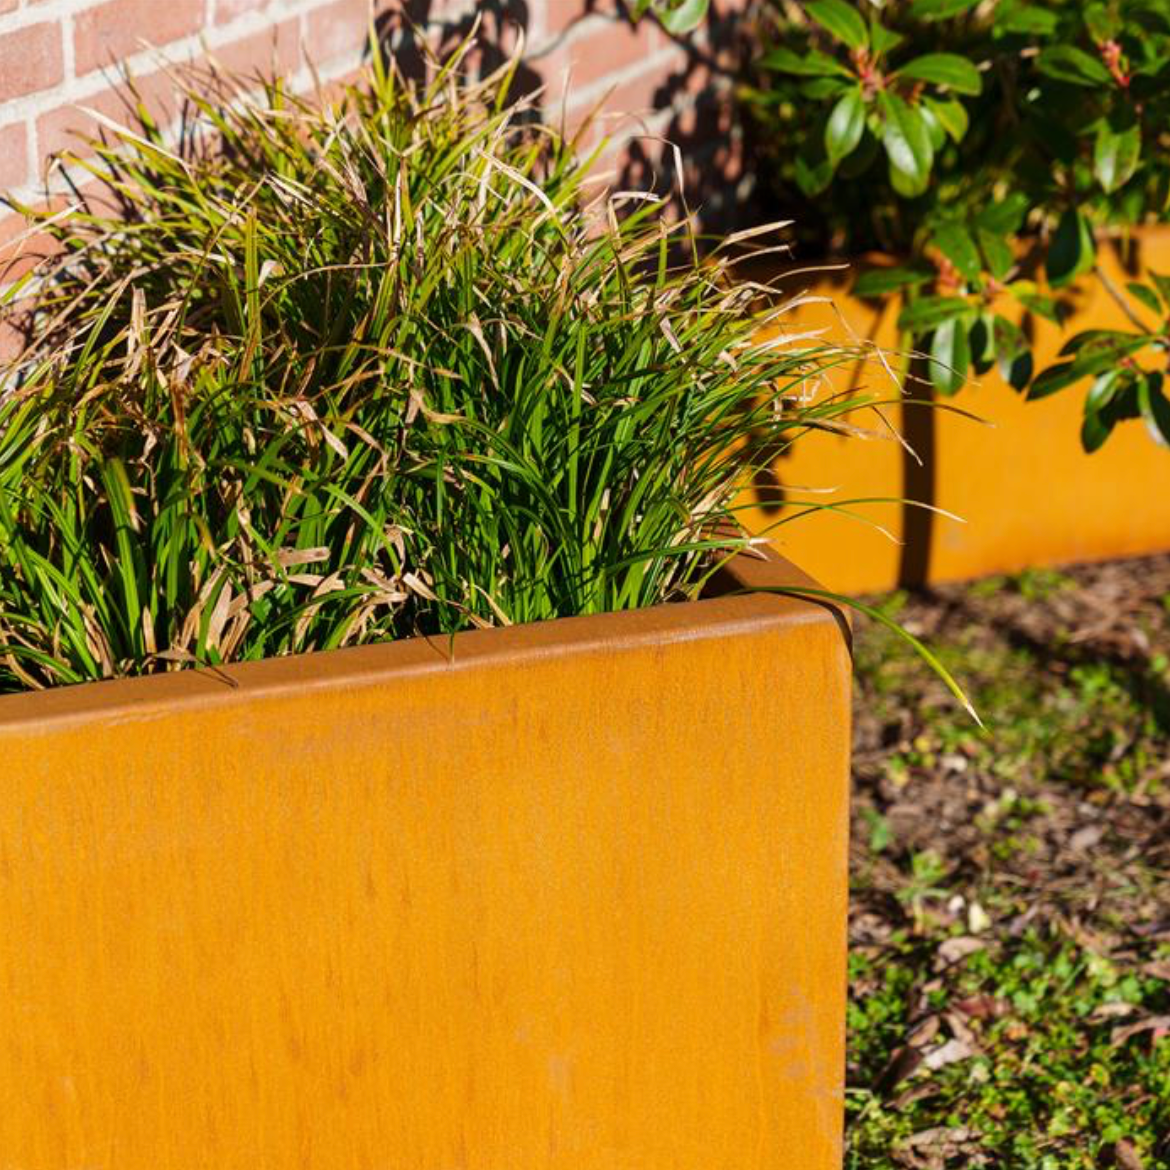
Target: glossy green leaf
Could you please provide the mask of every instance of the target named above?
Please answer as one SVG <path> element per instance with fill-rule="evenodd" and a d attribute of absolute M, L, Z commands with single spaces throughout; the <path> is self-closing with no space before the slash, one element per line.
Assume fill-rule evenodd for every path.
<path fill-rule="evenodd" d="M 1022 225 L 1028 206 L 1028 199 L 1023 193 L 1017 191 L 1010 194 L 1000 201 L 984 206 L 974 218 L 977 225 L 989 231 L 1004 235 L 1016 233 Z"/>
<path fill-rule="evenodd" d="M 978 250 L 969 232 L 962 226 L 955 224 L 944 224 L 933 233 L 933 242 L 969 283 L 978 280 L 982 270 Z"/>
<path fill-rule="evenodd" d="M 966 58 L 950 53 L 932 53 L 915 58 L 898 69 L 897 74 L 901 78 L 921 81 L 946 87 L 958 93 L 976 95 L 981 92 L 982 82 L 978 70 Z"/>
<path fill-rule="evenodd" d="M 864 19 L 853 5 L 843 0 L 807 0 L 805 11 L 808 16 L 819 24 L 840 41 L 852 48 L 857 49 L 868 47 L 869 38 Z"/>
<path fill-rule="evenodd" d="M 819 102 L 831 98 L 837 98 L 855 87 L 855 83 L 836 77 L 817 77 L 800 84 L 800 92 L 802 96 Z"/>
<path fill-rule="evenodd" d="M 1167 309 L 1170 310 L 1170 276 L 1166 276 L 1158 274 L 1152 271 L 1148 271 L 1147 276 L 1152 282 Z"/>
<path fill-rule="evenodd" d="M 1117 330 L 1093 329 L 1080 332 L 1062 346 L 1059 357 L 1073 357 L 1080 361 L 1088 360 L 1102 355 L 1108 355 L 1117 360 L 1146 346 L 1149 342 L 1149 336 L 1145 334 L 1135 334 Z"/>
<path fill-rule="evenodd" d="M 971 315 L 973 311 L 969 302 L 960 297 L 924 297 L 905 305 L 898 318 L 898 328 L 913 333 L 918 334 L 934 329 L 948 321 Z"/>
<path fill-rule="evenodd" d="M 1077 370 L 1075 363 L 1070 361 L 1056 364 L 1041 373 L 1032 384 L 1027 395 L 1029 401 L 1041 399 L 1059 391 L 1082 379 L 1086 374 Z"/>
<path fill-rule="evenodd" d="M 1167 176 L 1161 167 L 1155 166 L 1150 169 L 1149 178 L 1153 181 L 1141 184 L 1130 184 L 1121 190 L 1114 202 L 1117 221 L 1130 224 L 1137 223 L 1146 219 L 1149 213 L 1163 207 L 1159 189 Z"/>
<path fill-rule="evenodd" d="M 995 357 L 991 314 L 982 311 L 968 329 L 968 338 L 972 368 L 979 375 L 987 372 L 994 363 Z"/>
<path fill-rule="evenodd" d="M 1055 31 L 1058 21 L 1057 13 L 1036 5 L 1024 4 L 1001 4 L 995 9 L 994 20 L 994 28 L 997 34 L 1013 34 L 1047 36 Z"/>
<path fill-rule="evenodd" d="M 1136 282 L 1129 282 L 1126 287 L 1128 292 L 1146 308 L 1160 316 L 1163 312 L 1162 304 L 1157 294 L 1149 287 Z"/>
<path fill-rule="evenodd" d="M 865 106 L 860 88 L 854 88 L 840 98 L 834 107 L 826 124 L 824 141 L 828 158 L 834 165 L 847 156 L 857 147 L 865 127 Z"/>
<path fill-rule="evenodd" d="M 1012 248 L 1003 237 L 979 227 L 976 232 L 980 249 L 986 262 L 987 269 L 996 280 L 1003 281 L 1014 265 L 1014 256 Z"/>
<path fill-rule="evenodd" d="M 1015 292 L 1016 299 L 1030 312 L 1042 317 L 1057 324 L 1062 324 L 1064 315 L 1061 305 L 1054 298 L 1040 294 Z"/>
<path fill-rule="evenodd" d="M 1116 14 L 1108 9 L 1105 4 L 1094 2 L 1086 5 L 1083 14 L 1084 23 L 1094 41 L 1099 44 L 1115 39 L 1121 33 L 1121 27 Z"/>
<path fill-rule="evenodd" d="M 916 108 L 926 126 L 933 154 L 936 154 L 945 147 L 947 140 L 946 132 L 931 108 L 925 102 L 919 101 Z"/>
<path fill-rule="evenodd" d="M 993 339 L 996 355 L 1002 358 L 1012 359 L 1029 350 L 1029 345 L 1026 336 L 1021 328 L 1001 315 L 996 314 L 993 319 Z"/>
<path fill-rule="evenodd" d="M 1140 379 L 1134 372 L 1126 371 L 1117 388 L 1108 407 L 1109 413 L 1119 421 L 1131 419 L 1138 419 L 1142 416 L 1138 394 L 1138 383 Z"/>
<path fill-rule="evenodd" d="M 948 396 L 957 393 L 965 383 L 970 360 L 970 352 L 967 328 L 962 319 L 951 319 L 938 326 L 934 333 L 931 347 L 929 369 L 931 381 L 939 392 Z"/>
<path fill-rule="evenodd" d="M 891 182 L 897 192 L 907 197 L 914 197 L 924 192 L 928 184 L 933 155 L 928 129 L 918 112 L 897 95 L 882 91 L 877 97 L 882 116 L 882 141 L 889 161 Z"/>
<path fill-rule="evenodd" d="M 881 55 L 888 54 L 905 40 L 904 35 L 882 25 L 875 13 L 870 16 L 870 45 L 875 55 Z"/>
<path fill-rule="evenodd" d="M 701 25 L 707 14 L 709 0 L 656 0 L 655 13 L 663 27 L 672 35 L 679 36 L 687 34 Z"/>
<path fill-rule="evenodd" d="M 871 269 L 863 274 L 856 280 L 852 290 L 854 295 L 863 298 L 876 298 L 905 287 L 916 287 L 932 279 L 933 273 L 920 270 L 904 268 Z"/>
<path fill-rule="evenodd" d="M 1140 411 L 1149 433 L 1155 441 L 1164 446 L 1170 446 L 1170 404 L 1163 391 L 1163 379 L 1160 372 L 1151 372 L 1138 380 L 1137 391 Z"/>
<path fill-rule="evenodd" d="M 1110 85 L 1112 78 L 1106 66 L 1097 58 L 1074 46 L 1068 45 L 1056 45 L 1044 48 L 1036 58 L 1036 68 L 1042 73 L 1052 78 L 1080 86 L 1091 87 Z"/>
<path fill-rule="evenodd" d="M 911 16 L 916 19 L 927 21 L 943 20 L 966 12 L 975 7 L 979 0 L 912 0 L 909 11 Z"/>
<path fill-rule="evenodd" d="M 825 190 L 833 180 L 833 167 L 828 159 L 821 159 L 811 163 L 802 156 L 797 156 L 794 163 L 794 171 L 797 182 L 805 196 L 814 196 Z"/>
<path fill-rule="evenodd" d="M 1121 369 L 1112 369 L 1097 377 L 1092 384 L 1085 400 L 1085 406 L 1086 412 L 1097 412 L 1102 410 L 1112 399 L 1120 384 L 1122 373 Z"/>
<path fill-rule="evenodd" d="M 775 47 L 761 58 L 759 64 L 770 71 L 809 77 L 834 76 L 855 80 L 854 76 L 846 67 L 829 55 L 817 50 L 809 50 L 799 53 L 784 47 Z"/>
<path fill-rule="evenodd" d="M 1054 288 L 1063 287 L 1091 269 L 1095 260 L 1095 248 L 1091 229 L 1086 218 L 1072 208 L 1064 212 L 1051 241 L 1046 259 L 1046 269 L 1049 282 Z"/>
<path fill-rule="evenodd" d="M 969 124 L 969 117 L 966 109 L 959 100 L 951 98 L 946 99 L 927 96 L 923 100 L 923 105 L 932 112 L 948 136 L 957 143 L 961 141 L 967 132 Z"/>
<path fill-rule="evenodd" d="M 1025 391 L 1032 379 L 1034 368 L 1034 361 L 1031 349 L 1027 349 L 1011 358 L 1002 357 L 998 359 L 998 368 L 1002 379 L 1019 392 Z"/>
<path fill-rule="evenodd" d="M 1018 326 L 1001 315 L 996 315 L 992 322 L 993 338 L 1000 377 L 1018 391 L 1024 391 L 1033 377 L 1033 355 L 1026 336 Z"/>
<path fill-rule="evenodd" d="M 1154 26 L 1159 31 L 1170 34 L 1170 14 L 1162 0 L 1134 0 L 1129 8 L 1129 13 L 1136 16 L 1140 14 L 1143 26 L 1148 27 Z"/>
<path fill-rule="evenodd" d="M 1031 386 L 1028 396 L 1030 400 L 1043 398 L 1087 377 L 1093 377 L 1115 367 L 1121 359 L 1141 348 L 1148 342 L 1144 337 L 1129 340 L 1125 343 L 1077 355 L 1074 359 L 1058 363 L 1043 372 Z"/>
<path fill-rule="evenodd" d="M 1110 412 L 1100 411 L 1090 411 L 1086 409 L 1082 422 L 1080 437 L 1081 444 L 1084 451 L 1091 454 L 1100 448 L 1108 438 L 1115 425 L 1115 418 Z"/>
<path fill-rule="evenodd" d="M 1111 126 L 1106 123 L 1101 126 L 1096 137 L 1094 152 L 1094 174 L 1106 192 L 1111 193 L 1126 183 L 1137 168 L 1141 151 L 1141 130 L 1136 124 L 1116 132 Z"/>

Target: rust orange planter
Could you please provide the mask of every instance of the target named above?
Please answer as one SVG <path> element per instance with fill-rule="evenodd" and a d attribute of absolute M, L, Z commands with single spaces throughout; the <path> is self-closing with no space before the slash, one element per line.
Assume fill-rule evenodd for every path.
<path fill-rule="evenodd" d="M 838 1170 L 842 1121 L 849 659 L 838 615 L 813 603 L 753 593 L 643 611 L 409 642 L 0 699 L 0 988 L 0 1164 L 30 1170 L 101 1167 L 117 1170 L 292 1170 L 530 1170 Z M 802 580 L 788 565 L 741 561 L 738 579 L 787 585 Z"/>
<path fill-rule="evenodd" d="M 1099 452 L 1085 456 L 1079 442 L 1083 385 L 1038 402 L 1027 403 L 992 370 L 948 402 L 987 421 L 986 426 L 957 415 L 910 406 L 891 409 L 889 418 L 925 459 L 925 469 L 918 469 L 894 442 L 824 434 L 806 435 L 748 495 L 748 525 L 759 531 L 797 509 L 783 500 L 837 501 L 872 496 L 926 500 L 962 518 L 963 523 L 892 503 L 855 508 L 871 524 L 827 511 L 774 530 L 774 545 L 834 589 L 864 591 L 1063 563 L 1161 551 L 1170 548 L 1170 450 L 1154 444 L 1140 423 L 1124 423 Z M 890 349 L 897 348 L 896 308 L 849 297 L 845 277 L 821 281 L 813 291 L 833 297 L 835 307 L 812 303 L 797 310 L 792 328 L 824 327 L 841 337 L 842 321 L 857 334 Z M 1063 329 L 1039 320 L 1035 341 L 1036 369 L 1044 369 L 1073 332 L 1089 328 L 1132 328 L 1117 305 L 1094 276 L 1075 286 L 1076 313 Z M 1140 270 L 1170 272 L 1170 230 L 1160 228 L 1137 237 L 1135 263 L 1127 268 L 1111 245 L 1103 249 L 1102 268 L 1120 288 Z M 857 374 L 876 390 L 893 389 L 874 365 Z M 852 420 L 873 431 L 881 428 L 869 413 Z M 832 495 L 806 493 L 808 487 L 837 489 Z M 881 533 L 878 524 L 903 544 Z"/>

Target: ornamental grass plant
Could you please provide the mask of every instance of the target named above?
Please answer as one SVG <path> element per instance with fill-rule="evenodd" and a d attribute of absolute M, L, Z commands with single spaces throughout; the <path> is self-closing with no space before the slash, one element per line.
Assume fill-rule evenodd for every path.
<path fill-rule="evenodd" d="M 809 428 L 826 427 L 873 395 L 834 393 L 827 375 L 861 356 L 856 348 L 782 334 L 783 301 L 730 278 L 732 256 L 770 241 L 758 232 L 701 258 L 687 220 L 669 221 L 654 196 L 608 192 L 570 142 L 509 97 L 510 68 L 473 83 L 462 74 L 465 48 L 422 86 L 379 64 L 330 104 L 298 99 L 273 83 L 258 97 L 218 72 L 181 74 L 189 116 L 176 143 L 140 109 L 134 128 L 111 128 L 90 158 L 65 160 L 80 196 L 71 210 L 41 219 L 64 252 L 8 290 L 3 311 L 26 328 L 29 343 L 0 388 L 0 692 L 645 606 L 696 596 L 719 561 L 751 542 L 736 522 L 736 495 L 752 471 Z"/>

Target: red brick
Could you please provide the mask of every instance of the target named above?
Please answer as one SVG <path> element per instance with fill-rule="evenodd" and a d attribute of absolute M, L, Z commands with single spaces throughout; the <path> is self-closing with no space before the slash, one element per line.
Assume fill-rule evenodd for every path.
<path fill-rule="evenodd" d="M 535 62 L 548 87 L 547 91 L 549 102 L 558 101 L 564 87 L 566 70 L 571 70 L 569 77 L 569 95 L 613 73 L 627 69 L 645 60 L 653 51 L 655 32 L 647 21 L 637 27 L 609 22 L 581 31 L 572 41 Z"/>
<path fill-rule="evenodd" d="M 273 0 L 215 0 L 214 19 L 216 24 L 226 23 L 244 14 L 266 8 L 271 4 Z"/>
<path fill-rule="evenodd" d="M 79 76 L 116 62 L 141 50 L 147 44 L 158 48 L 191 34 L 203 27 L 204 0 L 112 0 L 80 13 L 73 19 L 75 70 Z"/>
<path fill-rule="evenodd" d="M 0 193 L 24 185 L 28 179 L 28 134 L 27 127 L 23 122 L 0 128 Z"/>
<path fill-rule="evenodd" d="M 546 0 L 545 7 L 545 30 L 546 35 L 562 32 L 572 24 L 584 17 L 589 8 L 579 0 Z M 650 24 L 650 20 L 646 20 L 642 23 Z"/>
<path fill-rule="evenodd" d="M 85 138 L 112 137 L 111 131 L 79 107 L 91 109 L 132 130 L 136 129 L 134 109 L 136 101 L 123 85 L 101 91 L 87 98 L 51 110 L 37 119 L 37 137 L 42 166 L 47 166 L 50 156 L 65 150 L 82 158 L 92 153 L 85 144 Z M 133 80 L 144 105 L 160 125 L 166 126 L 176 115 L 178 104 L 170 78 L 162 70 Z"/>
<path fill-rule="evenodd" d="M 548 38 L 558 35 L 589 19 L 591 24 L 595 17 L 604 16 L 611 29 L 632 31 L 635 27 L 649 33 L 655 49 L 661 47 L 665 42 L 666 35 L 655 20 L 648 15 L 636 22 L 629 19 L 623 6 L 613 3 L 598 3 L 587 0 L 546 0 L 544 26 L 542 32 L 543 37 Z"/>
<path fill-rule="evenodd" d="M 0 206 L 0 288 L 7 287 L 37 263 L 36 253 L 45 253 L 54 244 L 46 237 L 33 236 L 25 240 L 20 239 L 29 229 L 23 217 Z M 0 316 L 0 366 L 18 356 L 24 347 L 24 338 L 14 323 L 19 313 L 21 302 L 9 305 Z"/>
<path fill-rule="evenodd" d="M 0 220 L 0 287 L 10 284 L 42 261 L 46 257 L 61 252 L 60 246 L 46 232 L 32 231 L 21 215 L 10 215 Z"/>
<path fill-rule="evenodd" d="M 293 18 L 263 31 L 216 48 L 210 55 L 230 73 L 251 77 L 258 75 L 266 80 L 296 72 L 300 65 L 299 21 Z"/>
<path fill-rule="evenodd" d="M 324 63 L 336 58 L 346 56 L 359 57 L 366 49 L 371 17 L 371 0 L 333 0 L 333 2 L 308 13 L 304 51 L 309 60 L 315 63 Z M 385 8 L 387 4 L 378 3 L 373 7 L 377 10 Z"/>
<path fill-rule="evenodd" d="M 0 37 L 0 100 L 6 100 L 37 91 L 47 90 L 58 84 L 63 78 L 63 57 L 60 29 L 56 22 L 46 22 L 19 29 Z"/>
<path fill-rule="evenodd" d="M 645 73 L 617 86 L 611 91 L 574 104 L 571 95 L 567 119 L 567 131 L 571 136 L 604 97 L 588 131 L 580 141 L 578 149 L 583 152 L 597 145 L 604 139 L 610 144 L 599 167 L 604 170 L 611 169 L 613 158 L 620 154 L 624 156 L 633 145 L 632 139 L 640 139 L 636 152 L 657 158 L 662 152 L 662 143 L 652 139 L 664 133 L 663 120 L 671 117 L 667 96 L 674 93 L 674 86 L 666 86 L 670 74 L 668 64 L 649 68 Z M 655 171 L 662 169 L 655 163 Z"/>
<path fill-rule="evenodd" d="M 23 348 L 23 338 L 17 329 L 8 323 L 7 319 L 0 317 L 0 367 L 6 362 L 16 359 L 20 354 Z"/>
<path fill-rule="evenodd" d="M 667 70 L 655 68 L 615 86 L 606 96 L 599 117 L 606 128 L 611 129 L 618 122 L 626 123 L 632 130 L 631 119 L 645 118 L 657 111 L 665 93 L 669 74 Z M 570 111 L 576 116 L 581 117 L 596 105 L 600 95 L 586 99 L 577 98 L 574 92 L 584 87 L 575 86 L 570 92 L 569 105 Z"/>
<path fill-rule="evenodd" d="M 700 102 L 693 103 L 679 111 L 673 124 L 673 130 L 682 140 L 692 140 L 698 137 L 711 142 L 723 143 L 732 134 L 735 123 L 733 102 L 731 93 L 713 91 Z"/>

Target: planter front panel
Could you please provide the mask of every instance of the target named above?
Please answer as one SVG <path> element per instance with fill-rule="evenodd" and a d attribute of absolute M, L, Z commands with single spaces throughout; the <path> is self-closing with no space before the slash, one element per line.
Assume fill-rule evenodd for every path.
<path fill-rule="evenodd" d="M 461 637 L 451 644 L 411 643 L 241 667 L 226 681 L 188 674 L 0 700 L 0 743 L 5 771 L 0 819 L 0 1165 L 32 1170 L 238 1169 L 567 1170 L 835 1170 L 839 1166 L 843 1054 L 849 661 L 838 626 L 823 609 L 757 596 Z"/>
<path fill-rule="evenodd" d="M 858 592 L 891 588 L 897 584 L 961 579 L 1042 566 L 1170 550 L 1170 451 L 1154 442 L 1140 422 L 1121 423 L 1101 450 L 1086 456 L 1080 446 L 1081 409 L 1088 382 L 1036 402 L 1027 402 L 992 370 L 945 403 L 976 415 L 990 426 L 944 410 L 934 412 L 934 454 L 923 437 L 923 407 L 890 408 L 889 419 L 921 452 L 934 476 L 933 503 L 963 519 L 917 512 L 910 524 L 900 504 L 860 504 L 853 508 L 861 519 L 824 511 L 772 530 L 774 546 L 832 588 Z M 872 497 L 903 498 L 917 490 L 905 482 L 903 452 L 896 442 L 878 436 L 886 428 L 872 412 L 857 412 L 850 421 L 878 434 L 870 441 L 823 432 L 807 434 L 773 466 L 774 478 L 762 477 L 744 503 L 752 506 L 744 521 L 757 532 L 798 511 L 795 501 L 840 503 Z M 784 326 L 789 330 L 822 327 L 838 338 L 846 333 L 842 325 L 894 352 L 899 348 L 895 308 L 846 296 L 846 283 L 825 281 L 813 291 L 831 297 L 836 305 L 804 304 Z M 1076 312 L 1063 329 L 1038 319 L 1034 351 L 1037 371 L 1056 361 L 1060 347 L 1077 331 L 1093 328 L 1132 330 L 1132 325 L 1096 277 L 1089 276 L 1075 286 Z M 1138 236 L 1139 271 L 1170 272 L 1170 230 L 1156 229 Z M 879 364 L 869 364 L 856 372 L 856 382 L 886 399 L 898 394 Z M 1101 247 L 1101 267 L 1119 288 L 1132 278 L 1111 246 Z M 808 492 L 809 488 L 837 488 L 832 495 Z M 922 397 L 923 387 L 910 386 L 910 396 Z M 908 542 L 906 550 L 886 533 Z M 1007 303 L 995 307 L 1011 317 Z"/>

